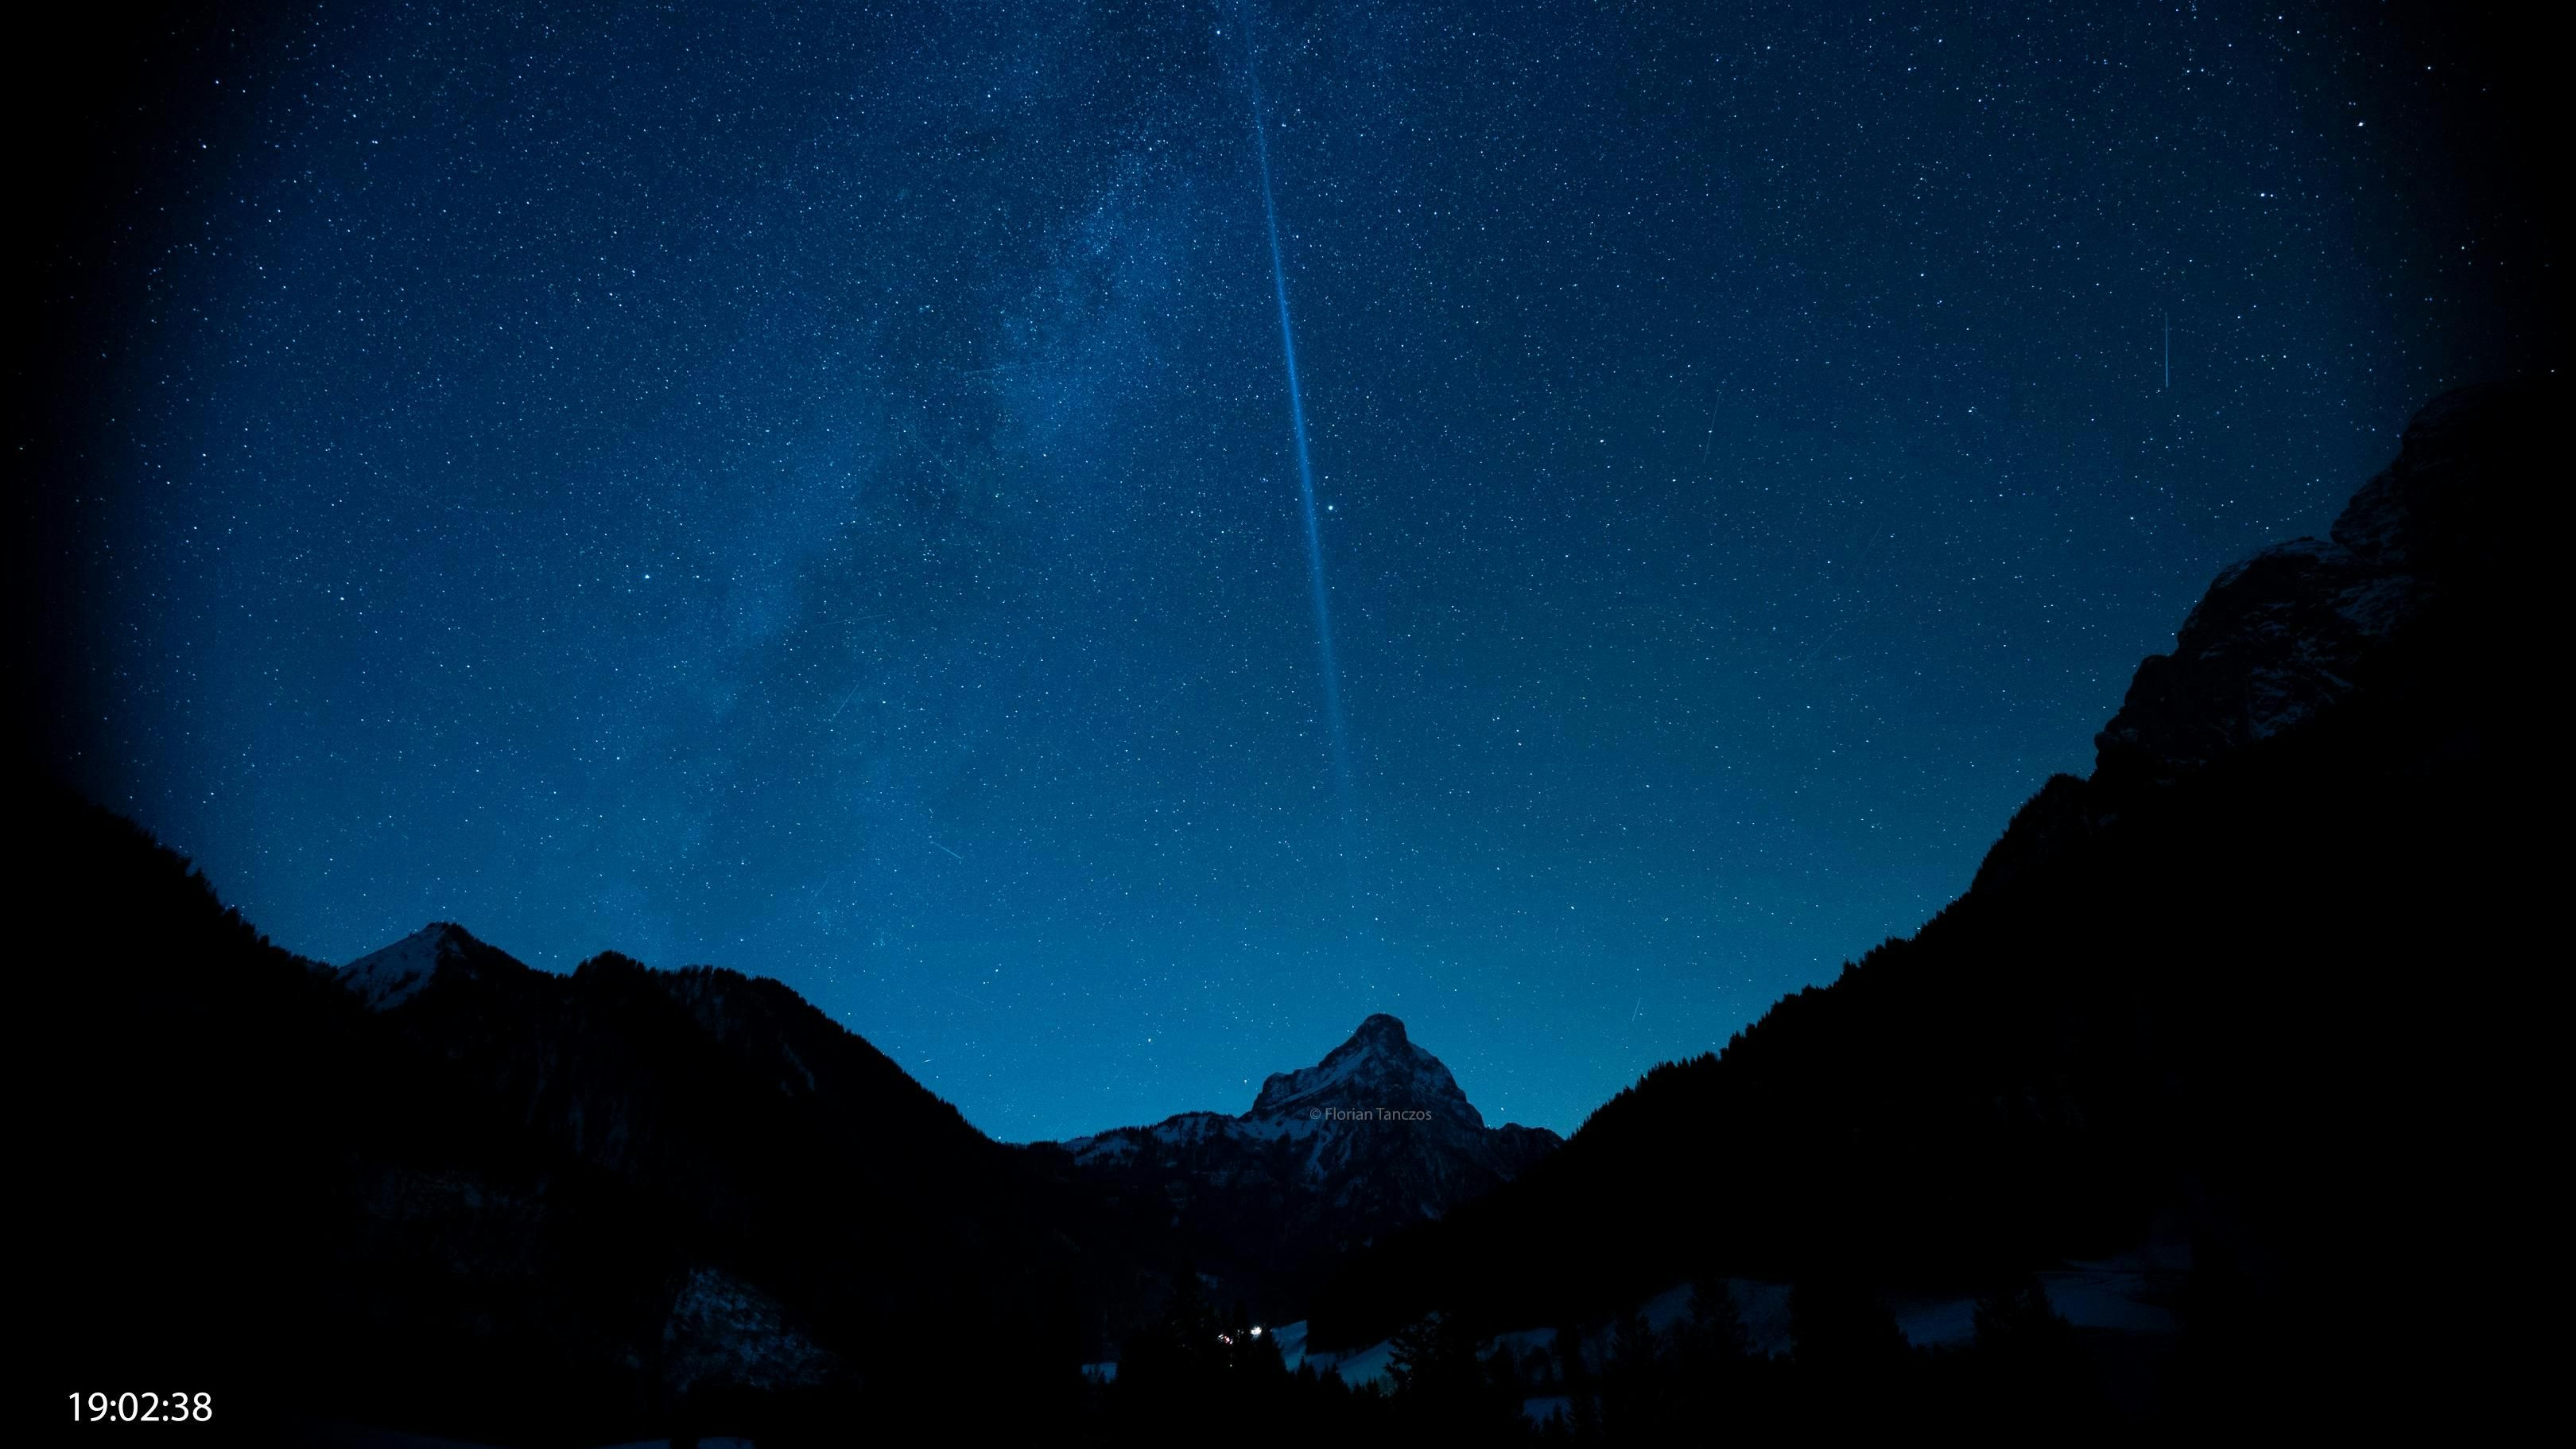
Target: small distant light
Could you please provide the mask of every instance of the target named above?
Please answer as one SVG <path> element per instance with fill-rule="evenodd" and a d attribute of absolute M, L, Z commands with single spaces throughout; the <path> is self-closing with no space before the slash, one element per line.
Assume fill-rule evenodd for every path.
<path fill-rule="evenodd" d="M 1249 1331 L 1251 1336 L 1257 1337 L 1261 1335 L 1263 1331 L 1260 1326 L 1253 1326 Z"/>

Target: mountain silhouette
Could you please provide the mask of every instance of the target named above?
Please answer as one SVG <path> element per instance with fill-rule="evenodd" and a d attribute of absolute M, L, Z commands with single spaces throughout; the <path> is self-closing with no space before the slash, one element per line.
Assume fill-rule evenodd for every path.
<path fill-rule="evenodd" d="M 1573 1137 L 1485 1121 L 1441 1063 L 1380 1014 L 1313 1066 L 1271 1075 L 1242 1115 L 1202 1111 L 1053 1144 L 1003 1145 L 783 984 L 711 967 L 659 971 L 610 952 L 550 974 L 440 922 L 336 969 L 278 949 L 144 831 L 50 784 L 21 790 L 16 1029 L 35 1109 L 27 1153 L 39 1383 L 92 1387 L 219 1385 L 236 1434 L 329 1420 L 524 1443 L 700 1432 L 1036 1435 L 1079 1421 L 1088 1392 L 1075 1373 L 1158 1320 L 1185 1359 L 1217 1341 L 1207 1283 L 1309 1316 L 1307 1350 L 1408 1343 L 1407 1373 L 1478 1375 L 1477 1334 L 1609 1321 L 1680 1282 L 1749 1277 L 1796 1284 L 1793 1332 L 1864 1358 L 1898 1353 L 1861 1290 L 1984 1290 L 2053 1263 L 2165 1242 L 2189 1256 L 2180 1342 L 2155 1370 L 2177 1421 L 2349 1414 L 2464 1426 L 2541 1373 L 2533 1347 L 2499 1331 L 2543 1229 L 2550 974 L 2534 945 L 2554 871 L 2555 654 L 2540 641 L 2565 608 L 2558 538 L 2529 502 L 2556 476 L 2564 386 L 2534 381 L 2438 398 L 2324 538 L 2287 542 L 2222 573 L 2103 728 L 2091 774 L 2051 778 L 2014 817 L 1958 901 L 1700 1057 L 1659 1067 L 1600 1107 Z"/>
<path fill-rule="evenodd" d="M 1172 1239 L 1197 1267 L 1272 1322 L 1301 1317 L 1318 1276 L 1337 1255 L 1405 1224 L 1437 1218 L 1520 1174 L 1561 1143 L 1555 1132 L 1512 1124 L 1489 1128 L 1441 1061 L 1411 1041 L 1400 1019 L 1374 1013 L 1315 1066 L 1269 1075 L 1246 1113 L 1191 1112 L 1153 1124 L 1088 1135 L 1061 1144 L 1081 1174 L 1117 1203 L 1167 1215 Z"/>
<path fill-rule="evenodd" d="M 62 1381 L 217 1384 L 233 1428 L 337 1418 L 503 1440 L 628 1437 L 703 1421 L 740 1429 L 830 1420 L 864 1400 L 875 1424 L 920 1403 L 942 1423 L 1060 1418 L 1069 1365 L 1100 1355 L 1166 1292 L 1170 1265 L 1153 1225 L 1119 1217 L 1055 1155 L 993 1142 L 880 1053 L 778 983 L 711 968 L 661 972 L 609 953 L 564 976 L 531 969 L 452 924 L 439 923 L 338 970 L 279 951 L 218 901 L 204 878 L 132 826 L 50 787 L 33 792 L 21 816 L 44 842 L 23 931 L 55 1101 L 37 1137 L 55 1185 L 37 1205 L 45 1256 L 38 1298 Z M 1011 1395 L 968 1394 L 960 1380 L 1022 1385 Z"/>
<path fill-rule="evenodd" d="M 2167 1236 L 2189 1250 L 2193 1269 L 2173 1392 L 2185 1400 L 2352 1406 L 2351 1376 L 2441 1390 L 2454 1409 L 2512 1372 L 2512 1351 L 2445 1326 L 2495 1321 L 2514 1277 L 2504 1245 L 2536 1226 L 2540 1030 L 2531 944 L 2545 885 L 2528 799 L 2557 756 L 2542 627 L 2565 610 L 2555 531 L 2527 512 L 2543 481 L 2564 470 L 2553 443 L 2566 392 L 2553 382 L 2475 389 L 2441 397 L 2414 421 L 2392 466 L 2358 493 L 2328 539 L 2285 544 L 2224 573 L 2182 627 L 2175 650 L 2143 664 L 2086 778 L 2056 777 L 2015 817 L 1965 895 L 1910 936 L 1871 949 L 1831 983 L 1787 996 L 1718 1052 L 1660 1067 L 1598 1109 L 1562 1149 L 1489 1197 L 1360 1251 L 1321 1294 L 1312 1329 L 1317 1344 L 1364 1345 L 1436 1311 L 1490 1331 L 1600 1319 L 1682 1280 L 1731 1274 L 1952 1291 Z"/>

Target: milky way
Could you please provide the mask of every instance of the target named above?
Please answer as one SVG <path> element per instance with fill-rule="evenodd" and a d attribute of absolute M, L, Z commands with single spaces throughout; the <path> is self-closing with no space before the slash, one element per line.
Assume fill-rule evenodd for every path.
<path fill-rule="evenodd" d="M 1262 7 L 1250 137 L 1244 27 L 1208 7 L 804 6 L 352 5 L 176 29 L 114 123 L 77 263 L 28 274 L 59 295 L 66 678 L 52 737 L 84 786 L 193 854 L 226 897 L 289 949 L 342 962 L 443 918 L 549 970 L 613 948 L 662 966 L 708 961 L 782 978 L 1001 1136 L 1061 1135 L 1250 1101 L 1263 1073 L 1315 1060 L 1373 1010 L 1398 1014 L 1491 1118 L 1567 1128 L 1657 1060 L 1697 1052 L 1955 897 L 2010 814 L 2053 771 L 2089 768 L 2093 734 L 2217 569 L 2266 542 L 2322 529 L 2428 395 L 2537 356 L 2540 314 L 2515 287 L 2554 261 L 2455 168 L 2433 102 L 2485 86 L 2375 8 L 1757 4 L 1585 7 L 1489 0 L 1316 0 Z"/>

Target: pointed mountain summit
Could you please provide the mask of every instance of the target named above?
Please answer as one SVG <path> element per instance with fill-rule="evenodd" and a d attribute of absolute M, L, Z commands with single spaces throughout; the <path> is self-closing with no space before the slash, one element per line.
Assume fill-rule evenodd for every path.
<path fill-rule="evenodd" d="M 1401 1020 L 1379 1012 L 1315 1065 L 1267 1076 L 1250 1110 L 1237 1117 L 1207 1111 L 1180 1114 L 1155 1125 L 1122 1128 L 1063 1142 L 1079 1170 L 1121 1202 L 1168 1206 L 1171 1231 L 1198 1264 L 1271 1317 L 1293 1317 L 1330 1259 L 1405 1224 L 1437 1218 L 1511 1180 L 1561 1144 L 1556 1132 L 1512 1124 L 1489 1128 L 1443 1062 L 1411 1041 Z"/>
<path fill-rule="evenodd" d="M 1315 1066 L 1268 1076 L 1247 1118 L 1262 1119 L 1372 1110 L 1425 1110 L 1476 1131 L 1484 1130 L 1484 1121 L 1440 1060 L 1410 1042 L 1401 1020 L 1382 1012 L 1366 1018 L 1352 1036 Z"/>
<path fill-rule="evenodd" d="M 470 972 L 494 961 L 518 965 L 455 924 L 436 921 L 409 936 L 352 961 L 338 970 L 337 979 L 372 1010 L 386 1011 L 405 1005 L 443 971 L 453 967 Z"/>

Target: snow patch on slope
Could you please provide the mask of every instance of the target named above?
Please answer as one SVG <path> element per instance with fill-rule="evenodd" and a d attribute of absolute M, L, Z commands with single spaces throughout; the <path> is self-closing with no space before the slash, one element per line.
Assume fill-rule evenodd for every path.
<path fill-rule="evenodd" d="M 391 1010 L 402 1005 L 427 986 L 442 964 L 461 956 L 467 937 L 461 928 L 449 923 L 434 923 L 397 942 L 348 963 L 338 971 L 340 983 L 375 1011 Z"/>
<path fill-rule="evenodd" d="M 775 1389 L 824 1382 L 836 1366 L 831 1354 L 787 1324 L 781 1304 L 755 1287 L 716 1268 L 695 1267 L 677 1296 L 665 1325 L 662 1376 L 668 1389 L 681 1393 L 700 1381 Z"/>

